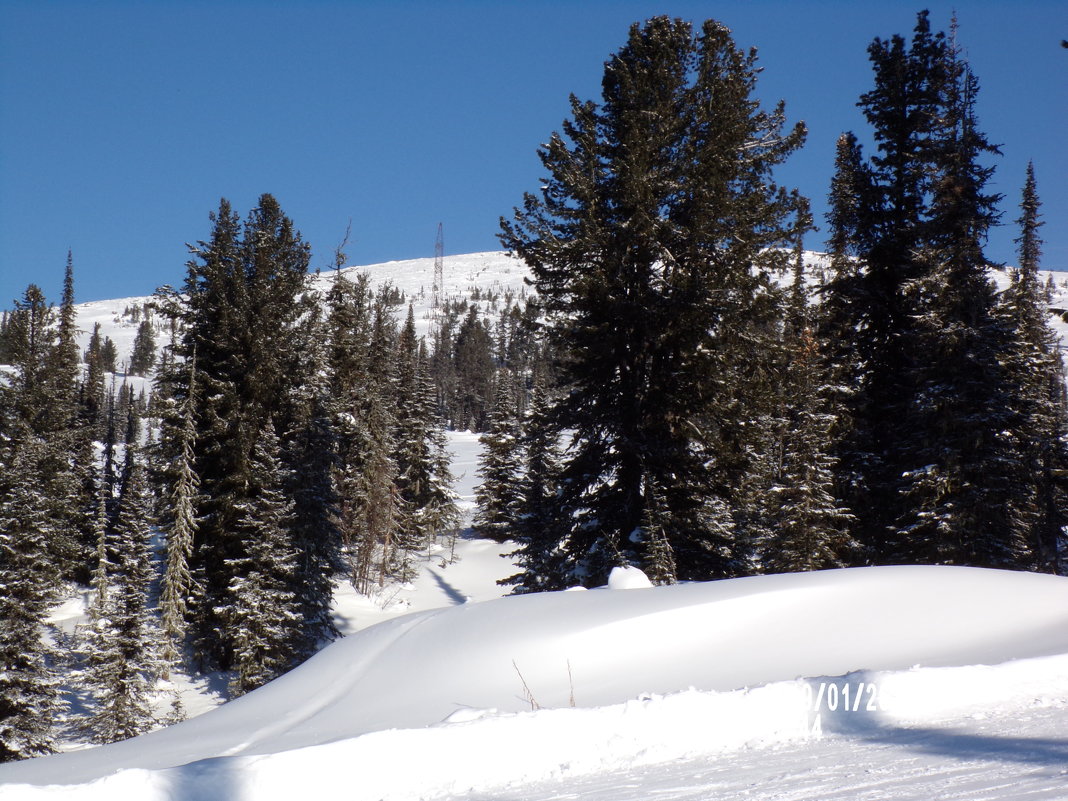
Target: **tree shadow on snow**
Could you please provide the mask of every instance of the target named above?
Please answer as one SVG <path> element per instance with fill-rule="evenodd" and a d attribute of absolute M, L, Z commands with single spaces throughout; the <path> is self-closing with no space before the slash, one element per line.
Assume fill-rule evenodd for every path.
<path fill-rule="evenodd" d="M 441 575 L 435 570 L 430 570 L 429 572 L 446 596 L 455 604 L 459 605 L 467 602 L 468 597 L 462 593 L 441 577 Z"/>
<path fill-rule="evenodd" d="M 1068 739 L 1001 736 L 974 733 L 950 727 L 942 728 L 898 725 L 878 708 L 878 682 L 870 673 L 860 671 L 843 677 L 806 680 L 812 690 L 809 722 L 811 727 L 817 714 L 822 731 L 871 743 L 897 746 L 922 753 L 964 760 L 1002 761 L 1043 766 L 1068 767 Z M 838 709 L 829 708 L 831 695 L 836 695 Z M 844 706 L 847 684 L 851 701 L 849 708 Z M 861 699 L 857 709 L 853 709 L 859 690 Z M 828 692 L 831 684 L 837 684 L 836 694 Z M 817 709 L 816 698 L 823 698 Z"/>
<path fill-rule="evenodd" d="M 233 758 L 221 757 L 201 760 L 167 770 L 166 774 L 168 782 L 168 797 L 177 801 L 231 801 L 245 796 L 240 776 L 240 769 Z"/>

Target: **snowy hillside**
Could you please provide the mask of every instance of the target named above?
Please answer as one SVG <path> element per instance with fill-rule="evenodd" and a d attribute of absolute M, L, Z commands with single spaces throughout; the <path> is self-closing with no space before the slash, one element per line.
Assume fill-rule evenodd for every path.
<path fill-rule="evenodd" d="M 504 544 L 461 538 L 454 554 L 439 550 L 425 556 L 416 581 L 369 598 L 339 584 L 333 613 L 344 638 L 282 678 L 222 707 L 209 681 L 176 686 L 194 717 L 176 726 L 113 745 L 0 766 L 0 801 L 47 799 L 231 801 L 313 798 L 639 801 L 752 797 L 764 799 L 1068 799 L 1068 578 L 954 567 L 882 567 L 758 577 L 662 588 L 642 588 L 642 577 L 617 573 L 610 588 L 503 598 L 497 581 L 513 573 Z M 525 266 L 501 252 L 445 257 L 441 299 L 476 301 L 487 318 L 529 294 Z M 398 317 L 413 303 L 418 334 L 428 334 L 434 318 L 433 258 L 349 268 L 404 293 Z M 83 350 L 96 323 L 117 344 L 120 365 L 128 357 L 138 326 L 131 311 L 151 299 L 130 298 L 78 306 Z M 467 520 L 473 510 L 479 442 L 476 433 L 448 432 L 453 471 Z M 56 609 L 51 622 L 67 632 L 84 619 L 85 598 L 72 598 Z M 1068 332 L 1068 291 L 1057 273 L 1054 322 L 1062 340 Z M 806 262 L 817 270 L 826 259 L 812 252 Z M 327 290 L 332 276 L 323 273 L 317 286 Z M 1000 289 L 1008 284 L 1007 274 L 994 273 Z"/>
<path fill-rule="evenodd" d="M 443 285 L 439 292 L 439 300 L 465 300 L 476 303 L 491 316 L 496 306 L 495 300 L 474 301 L 471 296 L 502 299 L 509 293 L 516 301 L 531 290 L 523 284 L 529 272 L 524 264 L 502 252 L 488 252 L 444 257 L 443 266 Z M 418 336 L 426 336 L 431 326 L 433 313 L 434 258 L 424 258 L 345 268 L 344 272 L 351 277 L 367 272 L 373 286 L 380 287 L 389 284 L 404 294 L 405 304 L 397 310 L 398 319 L 403 319 L 409 301 L 413 304 Z M 110 337 L 116 343 L 119 365 L 127 361 L 137 332 L 138 322 L 133 318 L 134 311 L 151 302 L 152 297 L 131 297 L 77 304 L 78 326 L 81 332 L 80 347 L 86 349 L 95 324 L 100 323 L 102 336 Z M 329 290 L 333 275 L 331 271 L 320 274 L 313 286 L 324 293 Z M 157 338 L 160 345 L 166 344 L 167 338 L 160 322 Z M 174 281 L 179 288 L 181 281 Z"/>
<path fill-rule="evenodd" d="M 439 300 L 465 300 L 479 306 L 484 315 L 494 319 L 506 295 L 516 302 L 534 291 L 523 282 L 531 274 L 525 264 L 503 252 L 485 252 L 444 257 L 443 263 L 443 285 L 439 292 Z M 430 331 L 433 315 L 434 258 L 424 258 L 345 268 L 344 272 L 351 277 L 361 273 L 369 274 L 373 286 L 391 285 L 404 294 L 406 305 L 397 309 L 398 319 L 402 319 L 408 301 L 413 303 L 418 336 L 425 336 Z M 124 313 L 151 301 L 150 297 L 131 297 L 86 303 L 77 305 L 82 350 L 86 348 L 95 323 L 100 323 L 102 336 L 109 336 L 116 344 L 120 363 L 127 362 L 138 325 Z M 1068 274 L 1042 271 L 1041 280 L 1054 279 L 1057 291 L 1051 306 L 1059 312 L 1051 318 L 1063 340 L 1068 332 L 1068 322 L 1060 316 L 1068 311 Z M 811 277 L 819 270 L 829 268 L 826 254 L 806 251 L 805 261 Z M 322 272 L 314 285 L 321 292 L 327 292 L 334 273 Z M 1000 290 L 1008 286 L 1009 278 L 1005 271 L 993 271 L 992 276 Z M 158 344 L 165 344 L 166 340 L 161 333 Z"/>
<path fill-rule="evenodd" d="M 712 787 L 750 788 L 769 798 L 963 798 L 983 786 L 983 798 L 1064 798 L 1068 776 L 1068 578 L 954 567 L 885 567 L 759 577 L 662 588 L 597 590 L 514 597 L 407 615 L 341 640 L 287 675 L 215 711 L 165 730 L 114 745 L 0 767 L 0 799 L 288 799 L 298 796 L 357 799 L 476 798 L 551 798 L 575 782 L 601 788 L 583 798 L 710 798 Z M 682 766 L 699 764 L 715 777 L 695 776 Z M 849 747 L 850 760 L 826 762 Z"/>

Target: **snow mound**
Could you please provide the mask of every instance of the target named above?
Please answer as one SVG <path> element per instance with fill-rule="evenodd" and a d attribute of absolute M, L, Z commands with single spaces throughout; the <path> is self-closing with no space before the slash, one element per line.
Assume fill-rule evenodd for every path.
<path fill-rule="evenodd" d="M 638 568 L 630 566 L 614 567 L 609 576 L 607 585 L 609 589 L 636 589 L 652 587 L 653 585 L 644 572 Z"/>
<path fill-rule="evenodd" d="M 216 773 L 262 778 L 298 758 L 289 752 L 317 746 L 315 759 L 330 752 L 342 771 L 353 765 L 352 754 L 361 753 L 355 787 L 388 770 L 376 743 L 413 759 L 403 742 L 459 742 L 440 733 L 478 726 L 491 741 L 504 735 L 488 731 L 536 708 L 559 707 L 551 714 L 539 713 L 540 724 L 550 762 L 538 762 L 543 776 L 559 753 L 548 745 L 583 720 L 609 715 L 608 732 L 649 704 L 633 699 L 690 690 L 717 691 L 700 714 L 704 748 L 797 735 L 799 719 L 755 714 L 754 693 L 740 688 L 783 682 L 796 695 L 805 684 L 795 679 L 935 666 L 994 665 L 1016 659 L 1068 654 L 1068 579 L 1044 575 L 955 567 L 878 567 L 768 576 L 655 588 L 642 592 L 562 592 L 510 597 L 412 614 L 371 627 L 334 644 L 287 675 L 212 712 L 170 728 L 110 746 L 0 766 L 0 783 L 81 784 L 119 773 L 92 787 L 139 785 L 138 798 L 153 798 L 176 780 L 199 782 Z M 678 726 L 648 723 L 635 748 L 646 753 Z M 795 709 L 782 703 L 784 688 L 765 688 L 771 709 Z M 722 712 L 732 698 L 747 698 L 744 712 Z M 573 704 L 579 707 L 618 707 L 615 712 L 566 709 Z M 693 693 L 684 693 L 688 700 L 657 703 L 694 707 Z M 29 797 L 7 794 L 0 786 L 0 799 Z M 1068 662 L 1057 656 L 1062 675 Z M 738 720 L 754 721 L 741 731 Z"/>

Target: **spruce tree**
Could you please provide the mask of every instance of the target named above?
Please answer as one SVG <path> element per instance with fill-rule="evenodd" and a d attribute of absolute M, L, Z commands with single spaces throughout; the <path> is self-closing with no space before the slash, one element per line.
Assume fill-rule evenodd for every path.
<path fill-rule="evenodd" d="M 764 493 L 769 535 L 760 545 L 761 569 L 767 572 L 796 572 L 847 566 L 856 562 L 856 544 L 850 533 L 853 516 L 837 499 L 835 489 L 835 459 L 832 453 L 836 436 L 836 418 L 832 411 L 837 390 L 812 330 L 813 309 L 809 306 L 802 271 L 802 254 L 798 246 L 790 310 L 784 333 L 786 363 L 782 380 L 783 423 L 776 455 L 776 468 Z"/>
<path fill-rule="evenodd" d="M 338 526 L 343 550 L 351 562 L 358 551 L 361 499 L 358 495 L 362 434 L 358 413 L 360 393 L 366 386 L 368 352 L 370 345 L 370 323 L 371 315 L 369 278 L 365 273 L 352 282 L 338 267 L 327 297 L 327 332 L 330 411 L 336 436 L 337 453 L 333 479 L 338 497 Z M 359 571 L 353 569 L 353 580 Z"/>
<path fill-rule="evenodd" d="M 523 455 L 520 449 L 520 432 L 517 414 L 513 379 L 510 370 L 500 369 L 497 374 L 495 399 L 488 430 L 479 438 L 483 448 L 480 456 L 478 474 L 482 481 L 476 488 L 476 511 L 473 523 L 474 531 L 480 536 L 503 542 L 513 535 L 520 497 L 520 480 Z"/>
<path fill-rule="evenodd" d="M 57 318 L 56 339 L 49 362 L 49 381 L 52 387 L 52 398 L 53 430 L 64 432 L 69 437 L 73 436 L 77 411 L 77 391 L 80 375 L 79 352 L 77 342 L 77 314 L 74 304 L 74 287 L 72 255 L 68 251 L 60 309 Z"/>
<path fill-rule="evenodd" d="M 127 739 L 147 731 L 155 722 L 150 696 L 160 669 L 156 624 L 148 605 L 148 593 L 154 575 L 150 545 L 151 501 L 147 477 L 137 441 L 137 412 L 130 412 L 121 488 L 117 505 L 112 539 L 115 553 L 105 556 L 112 564 L 112 574 L 109 581 L 104 559 L 98 569 L 98 594 L 96 612 L 91 617 L 90 652 L 86 669 L 86 681 L 98 704 L 87 723 L 96 740 L 105 743 Z"/>
<path fill-rule="evenodd" d="M 438 416 L 425 348 L 416 340 L 413 309 L 409 305 L 408 316 L 397 340 L 397 364 L 395 413 L 396 425 L 394 437 L 396 443 L 397 489 L 401 502 L 408 511 L 405 520 L 405 532 L 402 536 L 410 553 L 432 546 L 439 537 L 452 533 L 459 524 L 460 517 L 455 501 L 444 432 Z"/>
<path fill-rule="evenodd" d="M 0 586 L 4 587 L 0 595 L 0 763 L 50 753 L 53 747 L 57 717 L 62 708 L 52 649 L 41 635 L 48 607 L 56 596 L 57 569 L 51 555 L 51 538 L 55 536 L 55 523 L 48 511 L 49 504 L 42 494 L 46 485 L 41 469 L 47 461 L 47 445 L 38 437 L 20 424 L 6 458 L 0 466 Z"/>
<path fill-rule="evenodd" d="M 907 505 L 896 521 L 891 538 L 895 560 L 965 564 L 1006 568 L 1026 565 L 1031 560 L 1026 522 L 1012 511 L 1013 464 L 1020 459 L 1016 446 L 1003 432 L 1012 426 L 1011 404 L 1017 390 L 1000 357 L 1009 343 L 995 312 L 995 291 L 983 250 L 987 232 L 997 221 L 999 197 L 985 188 L 994 169 L 979 162 L 984 155 L 999 153 L 978 129 L 974 107 L 978 83 L 952 47 L 946 49 L 940 71 L 942 116 L 932 141 L 935 168 L 927 214 L 928 235 L 918 292 L 913 303 L 918 360 L 910 368 L 910 383 L 914 388 L 910 429 L 900 438 L 904 481 L 900 492 Z"/>
<path fill-rule="evenodd" d="M 1013 337 L 1013 344 L 1005 361 L 1019 388 L 1010 405 L 1016 414 L 1012 437 L 1020 452 L 1014 484 L 1013 507 L 1025 524 L 1036 566 L 1040 570 L 1063 574 L 1065 570 L 1064 528 L 1068 521 L 1068 499 L 1062 482 L 1068 462 L 1068 404 L 1065 397 L 1065 374 L 1057 337 L 1048 320 L 1046 293 L 1039 276 L 1042 243 L 1039 228 L 1043 226 L 1033 164 L 1029 164 L 1021 199 L 1020 234 L 1017 240 L 1020 267 L 1013 272 L 1011 284 L 1000 299 L 1000 314 Z"/>
<path fill-rule="evenodd" d="M 307 378 L 294 394 L 295 413 L 287 433 L 283 453 L 285 463 L 290 466 L 284 488 L 295 504 L 290 533 L 297 555 L 292 589 L 300 600 L 304 634 L 299 650 L 302 657 L 311 656 L 323 643 L 339 636 L 332 617 L 333 580 L 343 570 L 342 537 L 339 520 L 339 500 L 335 478 L 339 457 L 340 438 L 336 422 L 334 401 L 330 394 L 329 345 L 325 324 L 322 320 L 317 299 L 306 323 L 300 373 Z"/>
<path fill-rule="evenodd" d="M 180 412 L 181 425 L 173 428 L 178 440 L 174 444 L 174 457 L 168 471 L 174 476 L 170 486 L 169 512 L 164 525 L 166 533 L 166 549 L 159 604 L 164 638 L 161 658 L 167 666 L 177 664 L 181 661 L 193 584 L 191 561 L 198 522 L 195 511 L 198 498 L 199 479 L 193 462 L 195 445 L 196 425 L 194 413 L 196 401 L 196 358 L 194 354 L 189 363 L 189 381 L 186 396 Z"/>
<path fill-rule="evenodd" d="M 492 379 L 494 371 L 492 340 L 484 320 L 479 319 L 477 305 L 472 305 L 458 330 L 453 348 L 454 355 L 455 397 L 453 402 L 454 426 L 458 429 L 479 432 L 485 430 L 492 401 Z"/>
<path fill-rule="evenodd" d="M 289 531 L 292 524 L 293 504 L 284 491 L 278 439 L 270 420 L 255 439 L 249 459 L 248 491 L 237 507 L 236 532 L 246 545 L 246 552 L 226 566 L 229 577 L 229 602 L 218 611 L 233 643 L 232 668 L 236 674 L 230 684 L 231 694 L 240 695 L 262 685 L 293 667 L 300 652 L 304 635 L 300 601 L 293 589 L 297 555 L 290 542 Z"/>
<path fill-rule="evenodd" d="M 101 364 L 106 372 L 114 373 L 117 372 L 117 366 L 118 352 L 117 347 L 113 340 L 109 337 L 105 337 L 100 350 Z"/>
<path fill-rule="evenodd" d="M 130 358 L 129 371 L 132 375 L 143 376 L 147 375 L 156 362 L 156 350 L 155 335 L 151 319 L 147 315 L 139 325 L 133 344 Z"/>
<path fill-rule="evenodd" d="M 163 311 L 182 325 L 177 355 L 187 359 L 197 353 L 194 462 L 200 484 L 196 513 L 199 521 L 191 563 L 196 589 L 192 616 L 195 652 L 203 664 L 227 669 L 233 659 L 237 633 L 223 623 L 219 611 L 234 605 L 233 568 L 248 558 L 251 544 L 245 538 L 249 530 L 238 525 L 238 510 L 248 507 L 253 439 L 271 418 L 280 432 L 294 432 L 298 411 L 295 389 L 301 380 L 301 350 L 305 343 L 303 331 L 311 301 L 304 296 L 310 250 L 272 195 L 263 195 L 243 226 L 225 199 L 211 218 L 214 226 L 209 240 L 194 247 L 182 293 L 162 291 L 158 300 Z M 188 378 L 177 367 L 166 380 L 179 404 L 188 396 Z M 163 440 L 173 447 L 181 439 L 165 431 Z"/>
<path fill-rule="evenodd" d="M 566 556 L 566 541 L 569 531 L 564 509 L 560 503 L 560 478 L 562 462 L 557 433 L 549 418 L 551 406 L 542 382 L 536 382 L 532 390 L 531 399 L 523 426 L 522 439 L 519 450 L 525 455 L 514 516 L 514 529 L 511 536 L 519 547 L 508 555 L 519 568 L 520 572 L 501 581 L 501 585 L 511 585 L 513 594 L 565 589 L 575 583 Z"/>
<path fill-rule="evenodd" d="M 987 232 L 997 219 L 997 197 L 986 188 L 992 171 L 982 160 L 998 151 L 979 130 L 974 109 L 978 83 L 945 35 L 932 32 L 927 12 L 920 13 L 910 43 L 900 36 L 874 41 L 869 48 L 876 86 L 859 101 L 878 145 L 876 154 L 865 161 L 851 136 L 841 141 L 832 192 L 831 243 L 837 275 L 825 291 L 825 329 L 839 342 L 833 346 L 847 364 L 838 383 L 852 385 L 841 400 L 848 412 L 841 445 L 839 483 L 857 518 L 855 531 L 871 562 L 941 562 L 1007 567 L 1028 563 L 1024 520 L 1012 511 L 1013 464 L 1020 454 L 1004 432 L 1012 428 L 1011 400 L 1017 391 L 1001 357 L 1010 342 L 996 315 L 994 290 L 983 251 Z"/>
<path fill-rule="evenodd" d="M 397 458 L 397 411 L 394 403 L 398 365 L 394 357 L 397 341 L 396 324 L 389 309 L 387 291 L 380 291 L 375 299 L 368 374 L 368 386 L 363 399 L 360 418 L 363 444 L 361 497 L 364 530 L 361 536 L 362 546 L 375 562 L 376 583 L 382 587 L 390 578 L 405 581 L 412 579 L 411 508 L 398 492 L 400 469 Z"/>
<path fill-rule="evenodd" d="M 103 438 L 106 401 L 105 368 L 101 351 L 102 343 L 99 321 L 94 327 L 87 350 L 84 355 L 87 368 L 81 391 L 81 411 L 83 423 L 89 428 L 96 439 Z"/>
<path fill-rule="evenodd" d="M 10 342 L 13 371 L 8 388 L 13 437 L 26 436 L 37 440 L 40 447 L 40 500 L 52 526 L 52 534 L 45 543 L 63 578 L 77 577 L 87 556 L 82 550 L 78 535 L 79 515 L 83 505 L 79 496 L 81 485 L 75 466 L 78 443 L 75 406 L 77 357 L 66 338 L 73 337 L 72 283 L 68 272 L 64 325 L 56 326 L 57 315 L 36 284 L 28 287 L 21 302 L 16 302 L 10 325 Z"/>
<path fill-rule="evenodd" d="M 884 562 L 898 549 L 895 532 L 902 507 L 900 476 L 911 467 L 903 453 L 903 436 L 917 390 L 911 365 L 923 360 L 917 330 L 915 305 L 929 241 L 926 208 L 936 167 L 934 162 L 947 44 L 943 35 L 932 33 L 926 11 L 919 15 L 911 42 L 896 34 L 889 40 L 875 39 L 868 48 L 876 85 L 858 103 L 872 128 L 877 154 L 866 160 L 852 135 L 840 141 L 831 201 L 831 245 L 839 271 L 826 296 L 836 332 L 848 334 L 841 342 L 851 342 L 849 376 L 859 382 L 848 397 L 852 438 L 843 443 L 841 483 L 850 490 L 847 502 L 857 513 L 856 532 L 873 562 Z"/>
<path fill-rule="evenodd" d="M 627 44 L 606 63 L 601 105 L 572 98 L 572 116 L 539 153 L 548 175 L 540 197 L 528 194 L 511 222 L 502 220 L 502 243 L 528 263 L 550 322 L 551 341 L 563 359 L 560 378 L 566 388 L 552 414 L 558 432 L 574 432 L 562 478 L 562 518 L 573 521 L 563 542 L 573 575 L 587 585 L 603 584 L 613 565 L 645 563 L 649 544 L 639 532 L 661 530 L 673 552 L 679 579 L 704 579 L 747 571 L 750 547 L 724 514 L 749 467 L 745 441 L 765 396 L 763 364 L 773 349 L 769 341 L 780 301 L 769 275 L 785 265 L 777 245 L 786 243 L 796 197 L 773 183 L 770 172 L 804 140 L 803 125 L 784 131 L 783 105 L 766 112 L 755 99 L 756 55 L 738 50 L 725 26 L 709 20 L 696 33 L 687 22 L 660 17 L 632 27 Z M 655 487 L 660 501 L 647 502 L 646 487 Z"/>
<path fill-rule="evenodd" d="M 10 385 L 13 401 L 13 410 L 19 420 L 23 421 L 31 434 L 47 439 L 55 430 L 50 393 L 52 389 L 50 369 L 54 360 L 54 349 L 56 338 L 54 309 L 49 305 L 39 287 L 31 283 L 26 289 L 21 300 L 15 302 L 9 325 L 10 364 L 16 369 Z"/>

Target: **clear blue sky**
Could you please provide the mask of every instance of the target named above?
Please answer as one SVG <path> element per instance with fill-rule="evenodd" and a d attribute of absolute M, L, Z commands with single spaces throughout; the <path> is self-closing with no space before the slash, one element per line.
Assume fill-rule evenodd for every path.
<path fill-rule="evenodd" d="M 272 192 L 314 248 L 313 266 L 327 267 L 351 218 L 350 264 L 433 255 L 437 223 L 444 222 L 447 254 L 497 249 L 497 223 L 543 175 L 535 151 L 568 114 L 568 93 L 597 100 L 604 60 L 623 43 L 629 23 L 663 13 L 699 21 L 712 14 L 732 28 L 739 45 L 757 47 L 764 70 L 758 93 L 768 102 L 785 99 L 790 120 L 804 119 L 810 127 L 809 143 L 778 176 L 781 182 L 800 188 L 823 213 L 836 136 L 845 129 L 866 135 L 855 100 L 872 82 L 865 49 L 873 37 L 911 32 L 921 2 L 731 2 L 544 1 L 356 2 L 61 2 L 0 0 L 0 307 L 7 308 L 32 280 L 57 299 L 68 247 L 73 249 L 78 300 L 147 294 L 163 283 L 181 284 L 187 253 L 184 244 L 208 236 L 208 214 L 225 195 L 244 216 L 262 192 Z M 1006 195 L 1006 226 L 991 237 L 991 258 L 1013 262 L 1016 209 L 1027 160 L 1034 159 L 1045 213 L 1045 267 L 1068 269 L 1068 139 L 1068 48 L 1068 2 L 977 2 L 929 3 L 936 27 L 947 29 L 954 5 L 960 18 L 960 39 L 981 82 L 978 115 L 991 140 L 1004 144 L 994 187 Z M 815 233 L 807 246 L 820 250 L 824 234 Z"/>

